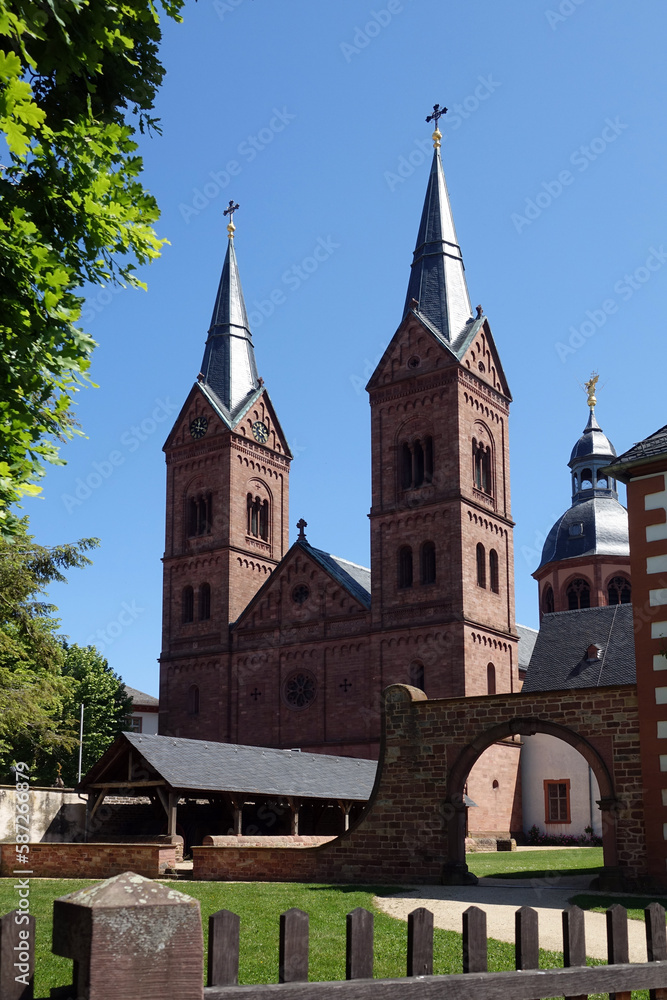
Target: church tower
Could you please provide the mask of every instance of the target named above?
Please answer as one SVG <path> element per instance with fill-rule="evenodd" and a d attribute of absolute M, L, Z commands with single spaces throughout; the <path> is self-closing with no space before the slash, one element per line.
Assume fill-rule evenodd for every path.
<path fill-rule="evenodd" d="M 263 381 L 258 375 L 234 247 L 233 212 L 239 207 L 230 201 L 227 249 L 199 375 L 164 446 L 167 465 L 167 503 L 163 587 L 163 628 L 160 693 L 160 732 L 175 735 L 190 733 L 195 722 L 199 739 L 225 739 L 226 697 L 230 623 L 234 622 L 280 561 L 288 548 L 288 479 L 291 454 Z"/>
<path fill-rule="evenodd" d="M 418 233 L 402 321 L 369 382 L 372 430 L 371 574 L 372 585 L 371 628 L 383 686 L 400 680 L 422 688 L 433 698 L 466 696 L 518 690 L 517 638 L 514 615 L 513 530 L 510 506 L 508 416 L 511 396 L 488 321 L 480 305 L 473 316 L 440 155 L 439 109 L 436 105 L 433 159 Z"/>
<path fill-rule="evenodd" d="M 588 390 L 589 421 L 573 449 L 568 463 L 571 471 L 572 491 L 572 505 L 551 528 L 544 545 L 540 564 L 533 574 L 539 585 L 540 616 L 550 613 L 631 602 L 630 555 L 627 511 L 619 501 L 616 480 L 609 475 L 605 467 L 615 463 L 616 450 L 600 427 L 595 415 L 597 375 L 593 375 L 586 385 Z"/>

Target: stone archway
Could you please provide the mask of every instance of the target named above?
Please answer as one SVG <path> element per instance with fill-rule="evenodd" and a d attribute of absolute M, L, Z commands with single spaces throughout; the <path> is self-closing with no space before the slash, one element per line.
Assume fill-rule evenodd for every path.
<path fill-rule="evenodd" d="M 530 736 L 540 733 L 555 737 L 570 745 L 582 755 L 591 768 L 597 780 L 600 792 L 599 806 L 602 813 L 603 853 L 606 883 L 610 885 L 615 879 L 618 867 L 618 853 L 616 839 L 616 817 L 618 806 L 613 780 L 606 762 L 595 747 L 583 736 L 567 726 L 544 719 L 514 717 L 484 730 L 470 743 L 462 749 L 449 769 L 445 802 L 443 808 L 447 831 L 447 847 L 449 860 L 444 867 L 443 881 L 448 884 L 476 883 L 476 878 L 468 870 L 465 858 L 466 809 L 463 794 L 466 781 L 473 766 L 486 750 L 494 744 L 514 736 Z"/>

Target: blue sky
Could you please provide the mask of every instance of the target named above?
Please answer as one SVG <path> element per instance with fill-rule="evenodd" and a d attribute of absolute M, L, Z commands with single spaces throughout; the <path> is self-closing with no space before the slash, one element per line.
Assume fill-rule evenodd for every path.
<path fill-rule="evenodd" d="M 65 633 L 78 643 L 95 642 L 127 683 L 155 695 L 158 683 L 165 478 L 162 444 L 198 372 L 225 248 L 224 208 L 231 197 L 238 202 L 236 247 L 259 367 L 296 457 L 292 465 L 290 525 L 304 516 L 310 543 L 367 566 L 369 561 L 370 417 L 364 385 L 400 320 L 431 155 L 427 115 L 436 101 L 451 109 L 443 121 L 443 159 L 472 301 L 484 305 L 514 397 L 510 428 L 517 622 L 537 626 L 535 570 L 546 532 L 570 502 L 569 453 L 589 413 L 581 386 L 594 368 L 600 372 L 597 418 L 620 452 L 666 423 L 664 322 L 667 246 L 664 44 L 667 10 L 661 3 L 624 0 L 516 0 L 510 5 L 484 0 L 454 3 L 437 0 L 319 0 L 201 0 L 187 3 L 183 25 L 166 24 L 162 58 L 168 72 L 157 105 L 164 136 L 141 140 L 146 182 L 163 209 L 158 231 L 170 241 L 159 261 L 144 272 L 150 291 L 93 289 L 83 313 L 86 327 L 99 343 L 91 374 L 100 387 L 79 393 L 77 411 L 87 437 L 64 446 L 65 467 L 49 470 L 42 499 L 26 502 L 33 532 L 44 545 L 98 535 L 102 543 L 92 565 L 51 590 Z M 316 269 L 307 260 L 321 246 Z"/>

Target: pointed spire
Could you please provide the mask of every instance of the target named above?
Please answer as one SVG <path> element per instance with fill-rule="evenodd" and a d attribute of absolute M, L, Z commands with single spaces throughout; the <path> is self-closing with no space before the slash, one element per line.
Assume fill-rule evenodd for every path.
<path fill-rule="evenodd" d="M 445 339 L 451 342 L 457 338 L 472 315 L 472 311 L 464 271 L 464 267 L 454 225 L 440 154 L 441 135 L 436 121 L 436 129 L 433 134 L 434 152 L 406 298 L 404 315 L 410 310 L 413 298 L 419 303 L 418 311 L 432 323 Z M 438 117 L 445 112 L 438 110 Z"/>
<path fill-rule="evenodd" d="M 232 217 L 238 206 L 231 202 L 225 213 L 230 215 L 228 230 L 228 245 L 214 307 L 201 368 L 203 383 L 213 391 L 223 405 L 231 414 L 260 386 L 252 341 L 233 242 L 235 228 Z"/>

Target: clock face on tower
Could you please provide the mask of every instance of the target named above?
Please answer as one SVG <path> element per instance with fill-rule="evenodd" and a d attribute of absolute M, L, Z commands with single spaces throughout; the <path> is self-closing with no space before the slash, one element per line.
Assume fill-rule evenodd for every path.
<path fill-rule="evenodd" d="M 206 434 L 208 426 L 208 419 L 204 416 L 197 416 L 192 421 L 190 425 L 190 432 L 192 437 L 196 440 L 201 438 Z"/>
<path fill-rule="evenodd" d="M 255 439 L 260 443 L 266 443 L 268 439 L 269 431 L 267 426 L 261 421 L 255 421 L 252 425 L 252 433 Z"/>

